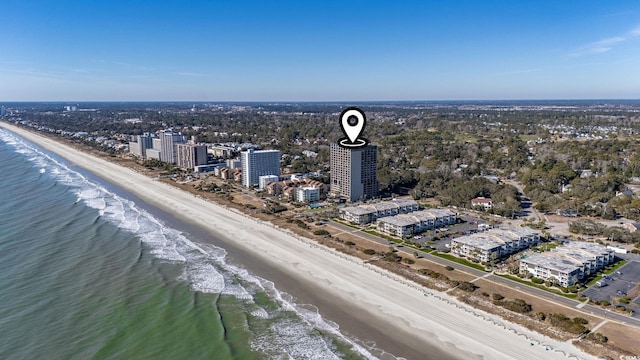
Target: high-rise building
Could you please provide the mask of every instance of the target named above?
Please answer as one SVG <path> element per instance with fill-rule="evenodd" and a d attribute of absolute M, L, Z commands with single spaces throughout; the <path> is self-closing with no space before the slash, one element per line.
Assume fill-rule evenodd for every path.
<path fill-rule="evenodd" d="M 184 169 L 194 170 L 195 166 L 206 165 L 208 161 L 207 154 L 207 148 L 205 145 L 185 144 L 176 144 L 176 162 L 177 166 Z"/>
<path fill-rule="evenodd" d="M 179 133 L 174 133 L 171 129 L 160 131 L 160 140 L 161 144 L 160 155 L 160 160 L 164 162 L 169 163 L 176 164 L 176 145 L 185 142 L 183 135 Z"/>
<path fill-rule="evenodd" d="M 146 153 L 147 149 L 153 148 L 153 137 L 148 133 L 143 134 L 135 136 L 135 142 L 129 142 L 130 151 L 132 154 L 140 158 L 145 159 L 146 157 Z"/>
<path fill-rule="evenodd" d="M 280 176 L 280 150 L 256 150 L 250 149 L 241 153 L 242 181 L 243 186 L 248 187 L 252 187 L 259 183 L 259 176 L 270 175 Z"/>
<path fill-rule="evenodd" d="M 331 170 L 330 183 L 330 192 L 332 196 L 343 197 L 350 201 L 356 201 L 368 199 L 376 197 L 379 191 L 379 184 L 376 173 L 377 169 L 377 145 L 370 145 L 360 148 L 346 148 L 342 147 L 337 144 L 331 144 L 330 155 L 330 166 Z"/>

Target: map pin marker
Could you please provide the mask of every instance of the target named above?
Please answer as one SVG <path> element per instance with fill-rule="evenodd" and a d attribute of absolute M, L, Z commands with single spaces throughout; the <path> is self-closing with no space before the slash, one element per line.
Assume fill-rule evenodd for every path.
<path fill-rule="evenodd" d="M 367 140 L 359 138 L 364 129 L 366 122 L 366 118 L 364 113 L 361 109 L 354 107 L 349 107 L 342 112 L 340 118 L 340 124 L 343 131 L 349 139 L 348 143 L 345 138 L 340 141 L 340 145 L 347 147 L 362 147 L 367 144 Z"/>

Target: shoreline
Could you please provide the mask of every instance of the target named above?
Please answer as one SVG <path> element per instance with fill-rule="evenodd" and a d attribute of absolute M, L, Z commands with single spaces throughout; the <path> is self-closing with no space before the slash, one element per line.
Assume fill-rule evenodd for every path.
<path fill-rule="evenodd" d="M 46 137 L 0 122 L 1 126 L 109 182 L 130 192 L 145 202 L 205 231 L 246 252 L 313 289 L 319 289 L 312 294 L 317 298 L 325 297 L 325 305 L 316 303 L 323 317 L 336 322 L 351 335 L 363 341 L 370 340 L 365 331 L 349 330 L 338 313 L 351 313 L 351 317 L 367 324 L 375 324 L 385 342 L 376 341 L 378 347 L 384 350 L 394 348 L 407 350 L 408 358 L 417 358 L 413 354 L 432 355 L 433 347 L 467 358 L 568 358 L 569 353 L 584 358 L 593 358 L 570 344 L 551 339 L 490 314 L 463 304 L 451 296 L 423 288 L 399 276 L 323 246 L 235 210 L 226 208 L 108 161 L 86 154 Z M 298 294 L 276 283 L 277 287 L 304 301 Z M 549 345 L 551 351 L 535 344 Z M 392 351 L 388 351 L 400 356 L 405 355 Z"/>

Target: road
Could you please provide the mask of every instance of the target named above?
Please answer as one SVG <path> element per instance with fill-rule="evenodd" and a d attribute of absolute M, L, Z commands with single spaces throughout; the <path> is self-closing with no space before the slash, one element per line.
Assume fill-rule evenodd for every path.
<path fill-rule="evenodd" d="M 548 220 L 545 215 L 540 213 L 537 209 L 533 207 L 532 203 L 531 206 L 525 210 L 523 211 L 526 211 L 530 213 L 534 217 L 537 222 L 544 220 L 548 222 Z M 525 196 L 525 195 L 522 184 L 517 181 L 511 180 L 504 180 L 505 183 L 514 186 L 519 192 L 521 196 Z"/>
<path fill-rule="evenodd" d="M 591 315 L 602 317 L 604 320 L 615 321 L 625 324 L 629 324 L 640 327 L 640 319 L 603 309 L 599 307 L 587 304 L 555 294 L 530 286 L 525 285 L 512 280 L 497 276 L 483 271 L 433 255 L 423 251 L 412 248 L 407 248 L 382 238 L 342 224 L 334 221 L 330 221 L 329 225 L 340 230 L 383 245 L 394 246 L 400 252 L 409 255 L 413 255 L 413 252 L 418 252 L 419 256 L 444 266 L 452 266 L 459 270 L 478 277 L 485 277 L 485 280 L 504 285 L 530 295 L 553 302 L 562 306 Z M 580 308 L 576 307 L 580 304 Z"/>

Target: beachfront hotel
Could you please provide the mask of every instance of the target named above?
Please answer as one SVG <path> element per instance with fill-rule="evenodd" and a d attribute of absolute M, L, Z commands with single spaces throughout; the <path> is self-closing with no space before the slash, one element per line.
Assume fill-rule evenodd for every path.
<path fill-rule="evenodd" d="M 375 221 L 379 218 L 397 215 L 403 213 L 408 213 L 419 210 L 417 202 L 413 200 L 396 199 L 389 201 L 383 201 L 376 203 L 341 208 L 339 211 L 340 218 L 347 221 L 358 224 L 366 224 Z"/>
<path fill-rule="evenodd" d="M 495 228 L 484 232 L 472 234 L 456 238 L 451 241 L 451 252 L 456 255 L 477 260 L 481 262 L 486 262 L 502 258 L 537 244 L 539 243 L 540 237 L 538 233 L 528 228 L 520 227 L 512 228 Z"/>
<path fill-rule="evenodd" d="M 428 209 L 404 214 L 399 214 L 394 216 L 384 217 L 377 219 L 377 227 L 379 231 L 400 237 L 404 236 L 408 236 L 428 230 L 455 224 L 457 217 L 455 213 L 447 209 Z"/>
<path fill-rule="evenodd" d="M 142 135 L 138 135 L 134 137 L 135 141 L 129 142 L 129 149 L 131 154 L 139 158 L 143 159 L 147 159 L 147 149 L 153 149 L 153 138 L 150 133 L 146 133 Z"/>
<path fill-rule="evenodd" d="M 535 277 L 545 280 L 553 279 L 561 286 L 570 286 L 579 282 L 589 275 L 594 273 L 615 261 L 615 251 L 599 244 L 573 241 L 546 252 L 532 255 L 521 259 L 519 268 L 521 273 L 527 273 Z"/>
<path fill-rule="evenodd" d="M 241 152 L 242 185 L 248 188 L 258 185 L 260 176 L 271 175 L 280 177 L 280 162 L 281 156 L 279 150 L 258 150 L 251 149 Z"/>
<path fill-rule="evenodd" d="M 330 195 L 344 198 L 351 202 L 374 198 L 378 196 L 379 188 L 376 171 L 377 171 L 377 145 L 370 145 L 360 148 L 345 148 L 333 143 L 330 149 L 330 167 L 331 171 L 330 182 Z"/>
<path fill-rule="evenodd" d="M 203 165 L 207 165 L 208 161 L 207 147 L 205 145 L 185 144 L 176 144 L 176 163 L 178 167 L 191 170 L 196 171 L 196 168 Z"/>
<path fill-rule="evenodd" d="M 185 138 L 182 134 L 173 132 L 173 130 L 170 129 L 166 130 L 161 130 L 159 134 L 160 144 L 160 160 L 167 163 L 176 164 L 176 145 L 185 142 Z"/>

